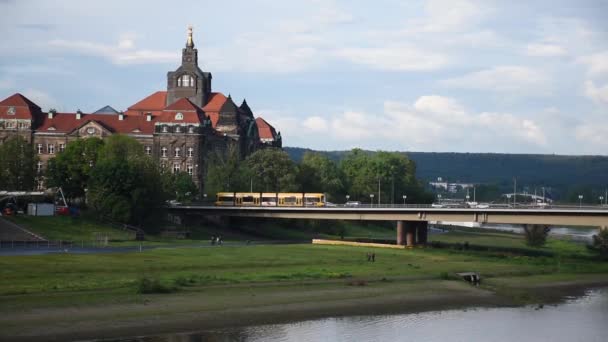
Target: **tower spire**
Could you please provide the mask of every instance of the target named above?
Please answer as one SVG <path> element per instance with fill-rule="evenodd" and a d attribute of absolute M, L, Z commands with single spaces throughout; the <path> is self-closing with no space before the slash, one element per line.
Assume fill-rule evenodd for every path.
<path fill-rule="evenodd" d="M 192 25 L 190 25 L 188 26 L 187 35 L 187 42 L 186 47 L 189 48 L 193 48 L 194 46 L 192 35 L 193 35 L 193 30 Z"/>

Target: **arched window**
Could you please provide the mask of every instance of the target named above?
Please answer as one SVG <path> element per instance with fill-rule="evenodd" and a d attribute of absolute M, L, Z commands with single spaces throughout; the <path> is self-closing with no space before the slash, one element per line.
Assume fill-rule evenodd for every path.
<path fill-rule="evenodd" d="M 194 151 L 195 150 L 191 147 L 188 148 L 187 156 L 189 157 L 193 157 Z"/>
<path fill-rule="evenodd" d="M 166 147 L 162 147 L 161 152 L 161 157 L 167 157 L 167 149 Z"/>
<path fill-rule="evenodd" d="M 175 155 L 173 156 L 177 157 L 180 157 L 181 153 L 181 149 L 178 147 L 176 147 L 175 150 Z"/>
<path fill-rule="evenodd" d="M 194 77 L 190 75 L 184 74 L 186 75 L 183 75 L 178 78 L 177 85 L 179 87 L 193 87 L 194 85 Z"/>
<path fill-rule="evenodd" d="M 162 131 L 163 133 L 167 133 L 168 131 L 168 127 L 166 126 L 162 126 Z"/>
<path fill-rule="evenodd" d="M 181 127 L 180 126 L 176 126 L 175 129 L 175 133 L 181 133 Z"/>
<path fill-rule="evenodd" d="M 193 126 L 189 126 L 188 131 L 188 133 L 194 133 L 194 127 Z"/>
<path fill-rule="evenodd" d="M 181 112 L 177 112 L 179 113 L 176 113 L 175 118 L 175 120 L 181 120 L 179 121 L 183 120 L 183 114 Z"/>

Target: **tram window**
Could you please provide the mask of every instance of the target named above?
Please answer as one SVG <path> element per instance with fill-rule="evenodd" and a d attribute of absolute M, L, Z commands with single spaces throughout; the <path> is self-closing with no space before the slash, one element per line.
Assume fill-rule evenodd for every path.
<path fill-rule="evenodd" d="M 218 200 L 220 202 L 233 202 L 233 197 L 219 197 Z"/>
<path fill-rule="evenodd" d="M 254 197 L 252 196 L 244 196 L 242 199 L 243 202 L 254 202 Z"/>
<path fill-rule="evenodd" d="M 296 197 L 285 197 L 284 199 L 284 203 L 296 203 Z"/>

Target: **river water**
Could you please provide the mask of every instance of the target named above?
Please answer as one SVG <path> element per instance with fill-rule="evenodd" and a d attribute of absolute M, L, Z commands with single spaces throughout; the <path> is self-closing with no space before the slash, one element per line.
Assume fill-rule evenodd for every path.
<path fill-rule="evenodd" d="M 204 341 L 225 342 L 308 341 L 312 342 L 327 341 L 380 341 L 384 342 L 399 341 L 515 341 L 519 342 L 532 341 L 587 341 L 608 341 L 608 288 L 588 290 L 583 297 L 565 299 L 563 303 L 555 305 L 517 307 L 513 308 L 479 308 L 425 312 L 426 313 L 377 316 L 362 316 L 320 319 L 286 324 L 265 325 L 204 331 L 199 332 L 116 340 L 123 342 L 131 341 L 152 342 L 200 342 Z"/>

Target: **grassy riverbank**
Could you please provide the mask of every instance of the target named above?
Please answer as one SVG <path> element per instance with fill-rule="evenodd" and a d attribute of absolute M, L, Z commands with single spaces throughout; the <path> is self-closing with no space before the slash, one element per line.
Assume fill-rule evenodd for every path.
<path fill-rule="evenodd" d="M 92 337 L 126 335 L 229 325 L 299 319 L 331 315 L 360 314 L 379 312 L 418 311 L 468 305 L 495 305 L 518 304 L 547 300 L 543 295 L 558 287 L 608 284 L 608 263 L 596 261 L 584 245 L 565 241 L 556 241 L 543 248 L 555 256 L 534 257 L 515 253 L 426 248 L 403 250 L 338 246 L 300 245 L 257 245 L 234 247 L 191 247 L 148 250 L 141 253 L 90 254 L 80 255 L 68 253 L 36 256 L 0 256 L 0 339 L 22 337 L 44 340 L 51 335 Z M 512 234 L 449 233 L 432 237 L 449 242 L 490 243 L 494 245 L 526 248 L 522 240 L 515 240 Z M 482 286 L 477 288 L 455 279 L 455 272 L 479 271 L 483 278 Z M 376 253 L 376 262 L 367 262 L 367 252 Z M 110 330 L 100 331 L 100 321 Z M 137 293 L 146 291 L 170 293 Z M 162 325 L 157 319 L 162 316 Z"/>

